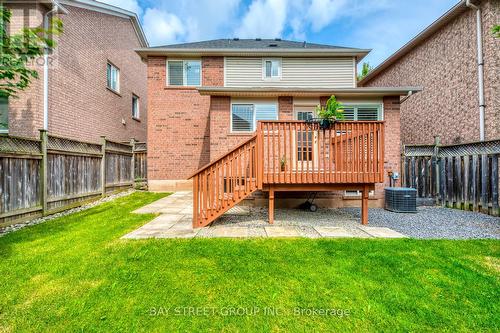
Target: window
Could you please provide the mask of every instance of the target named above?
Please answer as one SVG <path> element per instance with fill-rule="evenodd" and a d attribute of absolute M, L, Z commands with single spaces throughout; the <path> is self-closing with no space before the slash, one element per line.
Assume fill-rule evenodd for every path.
<path fill-rule="evenodd" d="M 265 79 L 279 79 L 281 76 L 281 60 L 279 59 L 265 59 L 264 62 L 263 71 L 264 71 L 263 75 Z"/>
<path fill-rule="evenodd" d="M 303 121 L 312 120 L 314 117 L 314 112 L 310 111 L 297 111 L 297 120 Z"/>
<path fill-rule="evenodd" d="M 135 95 L 132 95 L 132 118 L 137 119 L 139 119 L 140 115 L 139 110 L 139 97 Z"/>
<path fill-rule="evenodd" d="M 201 86 L 201 60 L 174 60 L 172 61 L 168 61 L 168 84 L 172 86 Z"/>
<path fill-rule="evenodd" d="M 367 121 L 371 121 L 382 120 L 381 105 L 375 104 L 358 105 L 354 105 L 344 104 L 343 111 L 344 109 L 344 115 L 346 120 Z"/>
<path fill-rule="evenodd" d="M 0 97 L 0 133 L 8 133 L 8 98 L 6 97 Z"/>
<path fill-rule="evenodd" d="M 355 197 L 360 196 L 362 195 L 362 191 L 358 190 L 346 190 L 345 192 L 345 196 L 351 197 Z M 372 190 L 370 191 L 369 192 L 369 196 L 372 196 L 376 193 Z"/>
<path fill-rule="evenodd" d="M 116 92 L 119 92 L 119 69 L 115 66 L 112 64 L 108 62 L 107 65 L 107 87 L 112 90 Z"/>
<path fill-rule="evenodd" d="M 278 120 L 278 115 L 277 108 L 276 104 L 233 104 L 231 112 L 231 132 L 251 132 L 256 130 L 257 121 L 262 120 Z"/>

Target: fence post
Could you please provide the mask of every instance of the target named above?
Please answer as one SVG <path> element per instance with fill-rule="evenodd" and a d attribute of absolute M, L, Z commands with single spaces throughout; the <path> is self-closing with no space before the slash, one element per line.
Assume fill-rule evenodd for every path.
<path fill-rule="evenodd" d="M 439 165 L 438 160 L 440 141 L 440 137 L 435 135 L 434 140 L 434 147 L 433 154 L 431 157 L 431 162 L 432 172 L 434 173 L 435 177 L 435 185 L 434 192 L 436 196 L 437 200 L 439 200 L 441 194 L 440 191 L 440 163 Z"/>
<path fill-rule="evenodd" d="M 136 158 L 135 149 L 135 142 L 136 142 L 134 138 L 133 137 L 130 141 L 130 143 L 132 147 L 131 166 L 131 172 L 132 184 L 132 188 L 136 187 L 135 186 L 135 156 Z"/>
<path fill-rule="evenodd" d="M 493 155 L 492 157 L 492 161 L 491 168 L 492 166 L 491 175 L 491 179 L 492 201 L 492 215 L 495 216 L 499 216 L 500 213 L 499 208 L 499 195 L 498 191 L 499 191 L 498 187 L 499 183 L 499 176 L 498 163 L 499 155 Z"/>
<path fill-rule="evenodd" d="M 101 194 L 103 198 L 106 194 L 106 138 L 105 136 L 101 136 L 101 151 L 102 155 L 101 164 Z"/>
<path fill-rule="evenodd" d="M 42 215 L 45 215 L 47 211 L 48 187 L 47 189 L 47 152 L 48 134 L 46 129 L 40 129 L 41 150 L 42 158 L 40 166 L 40 185 L 41 195 Z"/>

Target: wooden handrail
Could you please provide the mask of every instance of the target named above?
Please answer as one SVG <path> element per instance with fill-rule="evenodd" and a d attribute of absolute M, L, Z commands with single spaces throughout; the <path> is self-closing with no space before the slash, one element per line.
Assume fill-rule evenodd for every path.
<path fill-rule="evenodd" d="M 200 172 L 218 162 L 225 157 L 230 153 L 235 150 L 243 146 L 256 138 L 257 134 L 255 134 L 247 140 L 244 141 L 238 145 L 234 147 L 231 151 L 224 153 L 220 155 L 214 160 L 205 165 L 196 171 L 186 179 L 190 179 Z"/>

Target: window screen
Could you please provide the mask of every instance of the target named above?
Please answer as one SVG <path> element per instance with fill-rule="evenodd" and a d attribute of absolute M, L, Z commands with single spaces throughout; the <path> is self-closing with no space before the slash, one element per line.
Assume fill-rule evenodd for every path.
<path fill-rule="evenodd" d="M 249 132 L 254 130 L 253 121 L 254 123 L 254 106 L 251 104 L 233 104 L 232 109 L 232 131 L 247 131 Z"/>
<path fill-rule="evenodd" d="M 276 105 L 272 104 L 257 104 L 255 105 L 256 121 L 263 120 L 277 120 L 278 118 L 278 114 Z"/>
<path fill-rule="evenodd" d="M 278 60 L 274 60 L 270 59 L 272 60 L 266 60 L 265 63 L 265 77 L 268 78 L 275 78 L 279 77 L 280 65 L 280 61 Z"/>
<path fill-rule="evenodd" d="M 199 86 L 201 82 L 200 83 L 201 75 L 201 65 L 200 61 L 186 61 L 185 64 L 187 86 Z"/>
<path fill-rule="evenodd" d="M 354 108 L 350 107 L 343 107 L 344 114 L 345 120 L 351 120 L 351 121 L 355 119 Z"/>
<path fill-rule="evenodd" d="M 381 112 L 381 106 L 375 104 L 373 105 L 347 105 L 343 107 L 345 120 L 368 121 L 374 121 L 382 119 Z"/>
<path fill-rule="evenodd" d="M 183 61 L 169 61 L 168 64 L 168 71 L 169 85 L 176 86 L 182 86 L 183 84 Z"/>
<path fill-rule="evenodd" d="M 359 121 L 367 121 L 378 120 L 378 108 L 372 107 L 358 107 L 357 117 Z"/>

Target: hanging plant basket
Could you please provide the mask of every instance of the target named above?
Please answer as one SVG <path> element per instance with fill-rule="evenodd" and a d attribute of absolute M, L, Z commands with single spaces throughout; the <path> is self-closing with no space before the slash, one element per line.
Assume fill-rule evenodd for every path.
<path fill-rule="evenodd" d="M 305 122 L 312 124 L 318 124 L 320 129 L 324 130 L 328 129 L 332 127 L 336 121 L 336 119 L 318 118 L 312 118 L 308 120 Z"/>

